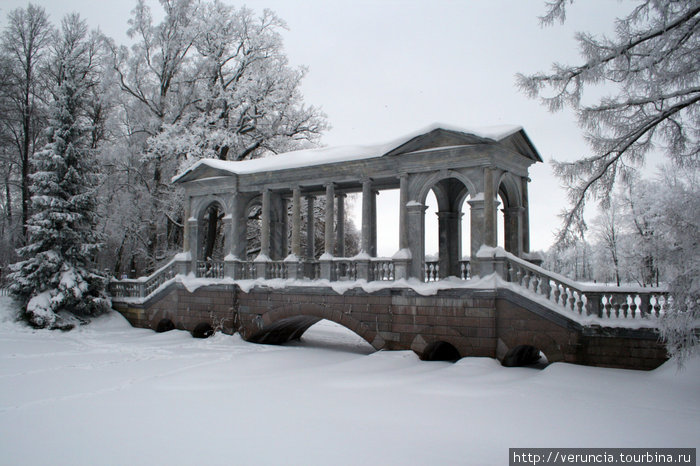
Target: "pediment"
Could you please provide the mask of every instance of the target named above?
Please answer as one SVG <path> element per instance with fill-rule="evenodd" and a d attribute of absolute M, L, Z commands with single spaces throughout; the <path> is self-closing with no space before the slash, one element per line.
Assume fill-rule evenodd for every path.
<path fill-rule="evenodd" d="M 232 174 L 229 170 L 213 167 L 205 163 L 199 163 L 179 177 L 177 177 L 177 182 L 184 182 L 217 177 L 231 176 Z"/>
<path fill-rule="evenodd" d="M 491 140 L 471 134 L 438 128 L 426 133 L 415 137 L 393 149 L 384 155 L 388 156 L 444 147 L 467 145 L 482 144 L 492 142 Z"/>

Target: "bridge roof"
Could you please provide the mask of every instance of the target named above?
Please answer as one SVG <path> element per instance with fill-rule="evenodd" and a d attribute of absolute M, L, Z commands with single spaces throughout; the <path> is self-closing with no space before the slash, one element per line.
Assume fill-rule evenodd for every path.
<path fill-rule="evenodd" d="M 421 130 L 386 143 L 376 145 L 328 147 L 293 151 L 261 158 L 236 162 L 213 159 L 202 159 L 172 179 L 174 183 L 179 183 L 211 177 L 250 174 L 315 166 L 382 157 L 449 147 L 485 144 L 495 144 L 529 159 L 533 162 L 542 162 L 541 157 L 521 126 L 501 126 L 476 129 L 457 128 L 442 124 L 435 124 Z"/>

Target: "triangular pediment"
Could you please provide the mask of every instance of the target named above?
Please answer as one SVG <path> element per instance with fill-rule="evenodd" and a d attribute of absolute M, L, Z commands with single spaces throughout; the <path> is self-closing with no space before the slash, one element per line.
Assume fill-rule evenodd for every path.
<path fill-rule="evenodd" d="M 190 169 L 186 171 L 183 175 L 176 177 L 178 182 L 184 182 L 202 179 L 226 176 L 231 176 L 231 171 L 212 166 L 206 163 L 198 163 Z"/>
<path fill-rule="evenodd" d="M 472 134 L 459 132 L 438 128 L 426 133 L 415 137 L 386 153 L 387 156 L 445 147 L 480 144 L 488 143 L 494 141 Z"/>
<path fill-rule="evenodd" d="M 446 147 L 483 144 L 497 144 L 512 151 L 516 152 L 536 162 L 543 162 L 541 157 L 530 140 L 522 129 L 503 135 L 498 135 L 493 138 L 461 131 L 441 128 L 437 128 L 417 136 L 405 142 L 383 155 L 389 156 Z"/>

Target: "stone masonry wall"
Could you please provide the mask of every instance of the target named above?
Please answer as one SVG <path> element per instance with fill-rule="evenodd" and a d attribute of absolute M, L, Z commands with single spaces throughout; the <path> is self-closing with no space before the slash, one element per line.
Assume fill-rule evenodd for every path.
<path fill-rule="evenodd" d="M 560 361 L 583 364 L 627 368 L 649 369 L 659 366 L 666 358 L 666 353 L 653 332 L 646 330 L 624 330 L 584 328 L 561 315 L 508 291 L 460 289 L 444 290 L 433 296 L 422 296 L 409 289 L 386 289 L 372 293 L 356 289 L 339 294 L 326 287 L 294 287 L 279 289 L 257 287 L 246 293 L 234 285 L 215 285 L 200 287 L 192 293 L 176 282 L 142 304 L 115 303 L 115 307 L 135 326 L 155 329 L 161 319 L 170 319 L 177 328 L 191 331 L 198 323 L 207 322 L 226 333 L 239 332 L 244 339 L 255 342 L 282 343 L 299 337 L 312 325 L 322 319 L 333 321 L 352 330 L 378 349 L 395 350 L 412 350 L 421 355 L 427 354 L 432 345 L 442 342 L 452 345 L 461 357 L 474 356 L 503 358 L 509 350 L 519 345 L 531 345 L 544 352 L 550 362 Z"/>

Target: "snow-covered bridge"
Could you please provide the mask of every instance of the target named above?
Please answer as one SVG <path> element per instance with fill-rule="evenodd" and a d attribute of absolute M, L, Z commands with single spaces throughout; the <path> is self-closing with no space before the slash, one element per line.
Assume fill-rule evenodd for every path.
<path fill-rule="evenodd" d="M 536 349 L 543 351 L 549 359 L 624 367 L 653 368 L 666 358 L 653 330 L 655 318 L 663 311 L 664 299 L 661 290 L 587 288 L 541 269 L 529 259 L 528 167 L 542 160 L 522 128 L 513 127 L 476 131 L 435 126 L 385 145 L 308 150 L 241 162 L 202 160 L 172 180 L 184 187 L 186 218 L 183 252 L 150 277 L 112 282 L 114 304 L 136 325 L 155 327 L 163 318 L 188 329 L 203 321 L 237 332 L 250 341 L 278 343 L 297 338 L 319 319 L 332 320 L 358 333 L 377 349 L 412 349 L 428 359 L 467 356 L 490 356 L 518 364 Z M 377 258 L 377 192 L 399 188 L 399 248 L 392 257 Z M 362 212 L 359 254 L 345 258 L 345 195 L 361 192 Z M 425 261 L 425 199 L 432 190 L 438 203 L 439 260 Z M 314 203 L 319 196 L 324 200 L 323 254 L 315 248 Z M 470 255 L 462 257 L 462 208 L 469 203 Z M 498 208 L 503 203 L 504 248 L 497 248 Z M 259 230 L 248 222 L 253 211 L 260 211 Z M 307 211 L 305 226 L 302 221 L 302 207 Z"/>

